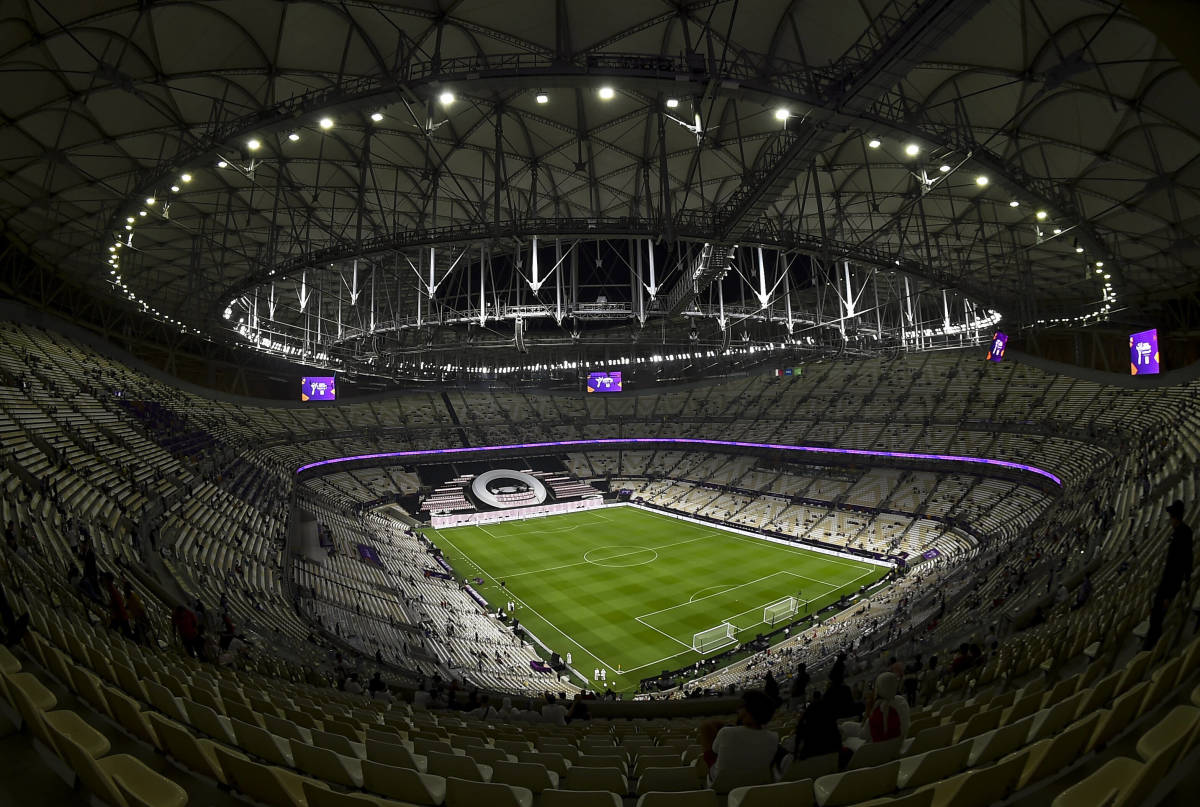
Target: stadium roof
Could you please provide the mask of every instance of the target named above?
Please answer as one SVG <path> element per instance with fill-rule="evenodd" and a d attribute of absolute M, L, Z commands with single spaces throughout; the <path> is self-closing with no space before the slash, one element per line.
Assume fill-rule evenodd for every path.
<path fill-rule="evenodd" d="M 1148 5 L 1100 0 L 815 0 L 343 2 L 28 0 L 11 4 L 0 30 L 0 212 L 6 236 L 83 288 L 179 328 L 341 368 L 397 367 L 397 356 L 499 366 L 514 357 L 681 355 L 687 349 L 756 350 L 855 344 L 935 346 L 941 338 L 984 339 L 998 312 L 1010 326 L 1139 316 L 1197 284 L 1200 94 L 1196 79 L 1134 12 Z"/>

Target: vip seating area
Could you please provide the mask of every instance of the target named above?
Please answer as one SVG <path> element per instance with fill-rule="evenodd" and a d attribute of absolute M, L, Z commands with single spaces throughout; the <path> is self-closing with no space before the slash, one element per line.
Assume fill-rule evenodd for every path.
<path fill-rule="evenodd" d="M 879 798 L 895 804 L 1141 804 L 1195 782 L 1181 781 L 1197 761 L 1200 647 L 1194 633 L 1191 591 L 1176 598 L 1158 644 L 1141 651 L 1150 594 L 1161 570 L 1166 504 L 1187 501 L 1186 523 L 1197 523 L 1195 385 L 1147 392 L 1111 389 L 1010 365 L 986 377 L 965 356 L 925 355 L 855 370 L 828 365 L 809 374 L 843 392 L 841 421 L 802 421 L 821 410 L 822 383 L 753 379 L 664 395 L 600 401 L 518 394 L 459 393 L 500 429 L 535 430 L 534 420 L 559 414 L 558 427 L 586 431 L 642 428 L 707 434 L 782 429 L 886 446 L 946 450 L 968 432 L 997 456 L 1017 449 L 1065 478 L 1067 489 L 1032 522 L 994 538 L 963 562 L 933 561 L 895 587 L 781 648 L 691 685 L 697 689 L 756 686 L 770 669 L 786 694 L 795 664 L 806 661 L 820 689 L 838 651 L 850 653 L 849 682 L 861 693 L 892 656 L 941 660 L 921 682 L 906 736 L 898 743 L 868 743 L 843 759 L 807 759 L 704 789 L 690 699 L 650 704 L 652 718 L 605 717 L 609 704 L 594 702 L 592 719 L 563 726 L 529 722 L 535 702 L 518 698 L 518 712 L 469 714 L 440 707 L 403 687 L 421 667 L 411 648 L 404 673 L 385 665 L 400 701 L 339 693 L 312 672 L 329 661 L 332 645 L 309 643 L 310 613 L 296 609 L 278 540 L 289 462 L 310 450 L 349 453 L 381 436 L 306 437 L 369 422 L 404 431 L 410 446 L 450 434 L 446 395 L 423 394 L 317 410 L 245 407 L 175 391 L 63 337 L 7 324 L 0 345 L 3 385 L 5 518 L 19 525 L 18 547 L 0 569 L 10 603 L 33 618 L 25 640 L 0 654 L 1 746 L 27 769 L 25 786 L 44 793 L 42 803 L 71 803 L 85 790 L 108 804 L 482 804 L 851 804 Z M 307 503 L 342 547 L 331 566 L 306 571 L 322 583 L 322 622 L 342 614 L 358 639 L 384 620 L 421 625 L 409 602 L 391 612 L 360 594 L 381 580 L 345 563 L 359 537 L 376 546 L 393 579 L 411 575 L 422 600 L 446 595 L 419 573 L 420 546 L 378 540 L 384 521 L 364 523 L 314 493 Z M 173 592 L 163 578 L 214 603 L 224 594 L 240 620 L 254 621 L 263 642 L 232 668 L 197 663 L 170 643 L 166 619 Z M 106 627 L 107 612 L 81 596 L 65 574 L 79 523 L 87 524 L 101 568 L 131 579 L 163 644 L 139 644 Z M 830 487 L 865 502 L 897 492 L 947 502 L 971 480 L 940 480 L 925 487 L 884 474 L 876 480 L 844 479 Z M 805 698 L 778 711 L 771 725 L 786 738 L 802 711 Z M 118 399 L 155 401 L 174 417 L 130 411 Z M 503 678 L 504 663 L 490 671 L 497 693 L 536 690 Z M 444 629 L 460 616 L 439 600 L 430 620 Z M 988 429 L 965 427 L 968 415 L 997 417 Z M 671 406 L 706 418 L 708 425 L 669 416 Z M 1003 421 L 1010 407 L 1039 429 Z M 962 643 L 981 647 L 956 664 Z M 687 458 L 693 470 L 719 457 Z"/>

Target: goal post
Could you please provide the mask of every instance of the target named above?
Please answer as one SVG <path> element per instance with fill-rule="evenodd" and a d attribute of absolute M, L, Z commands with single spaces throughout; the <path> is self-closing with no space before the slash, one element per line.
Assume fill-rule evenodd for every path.
<path fill-rule="evenodd" d="M 728 622 L 724 622 L 717 626 L 697 633 L 693 636 L 693 649 L 702 653 L 709 653 L 736 643 L 736 627 Z"/>
<path fill-rule="evenodd" d="M 798 611 L 799 605 L 797 600 L 794 596 L 790 596 L 764 606 L 762 622 L 772 627 L 778 621 L 792 616 Z"/>

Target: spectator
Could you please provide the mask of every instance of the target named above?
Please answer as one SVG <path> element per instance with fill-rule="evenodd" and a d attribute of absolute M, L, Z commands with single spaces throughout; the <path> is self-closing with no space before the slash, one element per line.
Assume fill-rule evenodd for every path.
<path fill-rule="evenodd" d="M 128 636 L 131 635 L 128 613 L 126 609 L 125 601 L 116 584 L 114 575 L 107 571 L 102 578 L 103 587 L 108 599 L 109 619 L 109 627 Z"/>
<path fill-rule="evenodd" d="M 708 782 L 710 787 L 723 772 L 740 772 L 752 775 L 760 770 L 767 776 L 779 746 L 778 734 L 764 729 L 775 711 L 775 704 L 762 691 L 750 690 L 743 694 L 735 725 L 723 725 L 713 720 L 700 726 L 700 742 L 703 747 L 703 756 L 709 767 Z"/>
<path fill-rule="evenodd" d="M 789 708 L 794 709 L 805 702 L 805 698 L 806 692 L 811 680 L 805 663 L 800 663 L 792 680 L 790 692 Z"/>
<path fill-rule="evenodd" d="M 894 739 L 903 739 L 907 732 L 910 723 L 908 702 L 898 694 L 899 681 L 893 672 L 888 671 L 882 673 L 877 677 L 873 693 L 867 698 L 866 717 L 861 724 L 848 723 L 841 727 L 846 738 L 844 745 L 852 751 L 869 742 L 881 742 Z"/>
<path fill-rule="evenodd" d="M 23 638 L 28 629 L 29 619 L 28 613 L 17 617 L 12 609 L 2 584 L 0 584 L 0 619 L 3 623 L 3 633 L 0 640 L 5 646 L 13 646 L 19 643 Z"/>
<path fill-rule="evenodd" d="M 1161 635 L 1165 614 L 1175 596 L 1185 584 L 1190 584 L 1193 561 L 1193 531 L 1191 527 L 1183 523 L 1184 505 L 1180 499 L 1165 507 L 1173 530 L 1167 549 L 1162 574 L 1151 604 L 1149 631 L 1144 641 L 1144 650 L 1152 650 Z"/>
<path fill-rule="evenodd" d="M 842 743 L 836 717 L 828 701 L 822 697 L 821 692 L 815 690 L 811 702 L 801 715 L 797 723 L 793 739 L 792 750 L 797 760 L 840 751 Z"/>
<path fill-rule="evenodd" d="M 769 669 L 763 683 L 763 692 L 771 701 L 776 707 L 781 701 L 779 696 L 780 692 L 778 683 Z"/>
<path fill-rule="evenodd" d="M 590 713 L 586 702 L 583 697 L 582 693 L 576 693 L 574 697 L 572 705 L 566 717 L 567 722 L 578 720 L 583 720 L 585 721 L 590 719 Z"/>
<path fill-rule="evenodd" d="M 123 583 L 125 606 L 130 623 L 133 638 L 140 642 L 144 642 L 148 629 L 146 613 L 144 604 L 127 579 Z"/>
<path fill-rule="evenodd" d="M 552 693 L 546 693 L 546 703 L 541 707 L 542 722 L 554 725 L 566 725 L 567 709 L 561 704 L 557 702 Z"/>
<path fill-rule="evenodd" d="M 175 608 L 172 618 L 172 625 L 180 640 L 183 649 L 194 658 L 202 658 L 201 643 L 196 616 L 191 610 L 180 604 Z"/>
<path fill-rule="evenodd" d="M 904 669 L 903 687 L 906 698 L 910 707 L 916 706 L 919 681 L 923 665 L 922 664 L 921 655 L 917 654 L 909 664 Z"/>

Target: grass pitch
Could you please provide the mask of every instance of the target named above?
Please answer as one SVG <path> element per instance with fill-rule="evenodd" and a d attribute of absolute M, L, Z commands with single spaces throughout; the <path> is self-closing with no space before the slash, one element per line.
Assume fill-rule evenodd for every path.
<path fill-rule="evenodd" d="M 799 613 L 810 613 L 885 575 L 887 568 L 757 539 L 633 507 L 612 507 L 549 517 L 426 531 L 457 571 L 467 578 L 483 577 L 485 585 L 476 587 L 494 608 L 514 599 L 519 621 L 563 657 L 571 651 L 573 668 L 591 677 L 596 667 L 607 670 L 607 681 L 592 683 L 593 688 L 628 692 L 636 689 L 641 679 L 718 652 L 701 655 L 693 649 L 693 635 L 728 621 L 737 628 L 740 642 L 768 629 L 762 620 L 765 606 L 792 595 L 803 601 Z"/>

